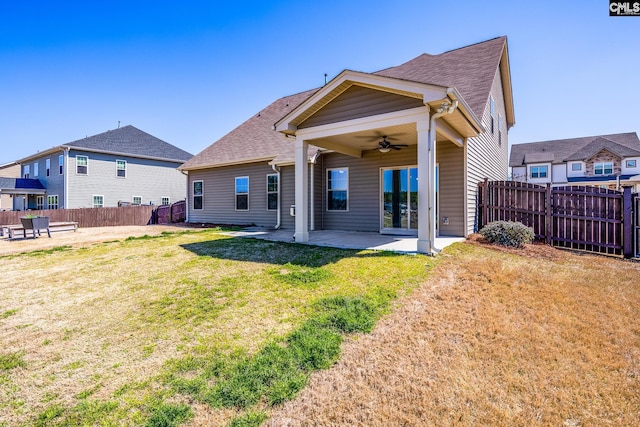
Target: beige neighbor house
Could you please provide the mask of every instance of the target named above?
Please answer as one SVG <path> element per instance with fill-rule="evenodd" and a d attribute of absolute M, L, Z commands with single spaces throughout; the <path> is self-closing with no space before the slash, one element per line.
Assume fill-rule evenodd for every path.
<path fill-rule="evenodd" d="M 635 192 L 640 191 L 640 140 L 635 132 L 626 133 L 517 144 L 512 145 L 509 165 L 512 169 L 512 180 L 544 185 L 549 183 L 554 186 L 577 185 L 594 185 L 619 191 L 624 186 L 633 187 Z"/>
<path fill-rule="evenodd" d="M 306 243 L 312 230 L 364 231 L 418 236 L 417 252 L 432 253 L 435 236 L 467 236 L 475 227 L 477 183 L 485 179 L 507 179 L 508 129 L 515 123 L 506 36 L 494 39 L 435 55 L 423 54 L 403 64 L 372 73 L 345 70 L 322 87 L 277 100 L 182 165 L 180 169 L 188 173 L 188 221 L 230 224 L 248 224 L 290 230 L 296 241 Z"/>
<path fill-rule="evenodd" d="M 15 182 L 16 178 L 20 178 L 20 174 L 21 170 L 20 165 L 16 162 L 11 162 L 0 165 L 0 181 Z M 9 192 L 3 192 L 2 188 L 6 186 L 0 183 L 0 211 L 8 210 L 12 210 L 13 202 L 13 194 Z"/>

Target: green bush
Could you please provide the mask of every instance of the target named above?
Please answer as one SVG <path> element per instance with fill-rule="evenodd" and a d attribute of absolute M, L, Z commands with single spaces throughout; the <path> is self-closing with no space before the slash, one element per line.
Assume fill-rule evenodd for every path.
<path fill-rule="evenodd" d="M 492 243 L 497 243 L 504 246 L 511 247 L 522 247 L 525 243 L 530 243 L 534 240 L 535 236 L 532 228 L 528 227 L 521 223 L 508 221 L 497 221 L 489 224 L 480 230 L 480 234 L 487 240 Z"/>

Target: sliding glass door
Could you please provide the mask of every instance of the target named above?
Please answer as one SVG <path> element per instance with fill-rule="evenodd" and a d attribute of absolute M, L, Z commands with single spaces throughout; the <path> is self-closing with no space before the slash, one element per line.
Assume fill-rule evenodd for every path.
<path fill-rule="evenodd" d="M 382 184 L 381 193 L 382 210 L 381 221 L 381 232 L 393 234 L 417 234 L 418 222 L 418 179 L 416 167 L 403 167 L 399 168 L 389 168 L 381 170 L 381 180 Z"/>

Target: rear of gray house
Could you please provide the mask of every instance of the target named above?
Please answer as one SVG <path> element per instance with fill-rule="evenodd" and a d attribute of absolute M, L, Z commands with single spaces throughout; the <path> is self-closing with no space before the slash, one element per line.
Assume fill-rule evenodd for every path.
<path fill-rule="evenodd" d="M 132 126 L 128 125 L 51 148 L 17 161 L 21 169 L 21 179 L 37 184 L 31 188 L 17 188 L 12 190 L 14 210 L 113 207 L 121 205 L 159 204 L 169 204 L 186 198 L 186 175 L 177 169 L 185 161 L 191 158 L 191 154 Z"/>
<path fill-rule="evenodd" d="M 476 222 L 477 184 L 485 178 L 500 180 L 507 178 L 508 129 L 514 124 L 514 117 L 506 36 L 435 55 L 423 54 L 403 64 L 373 73 L 345 70 L 321 88 L 285 97 L 277 100 L 182 165 L 180 169 L 188 173 L 188 222 L 251 225 L 290 230 L 296 241 L 306 241 L 311 230 L 359 231 L 418 236 L 418 252 L 432 252 L 435 236 L 464 236 L 473 232 Z"/>

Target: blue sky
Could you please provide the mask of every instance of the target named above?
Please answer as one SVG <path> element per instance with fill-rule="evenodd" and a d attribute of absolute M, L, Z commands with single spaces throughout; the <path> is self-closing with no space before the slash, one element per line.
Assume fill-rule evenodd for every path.
<path fill-rule="evenodd" d="M 63 1 L 16 1 L 3 4 L 0 20 L 0 164 L 83 137 L 130 124 L 190 152 L 196 154 L 277 98 L 323 85 L 325 72 L 331 78 L 346 69 L 370 72 L 397 65 L 425 52 L 435 54 L 503 35 L 508 36 L 516 119 L 516 125 L 509 133 L 510 143 L 634 131 L 640 131 L 640 17 L 609 17 L 607 0 L 514 2 L 510 1 L 327 1 L 317 2 L 284 0 L 260 1 Z"/>

